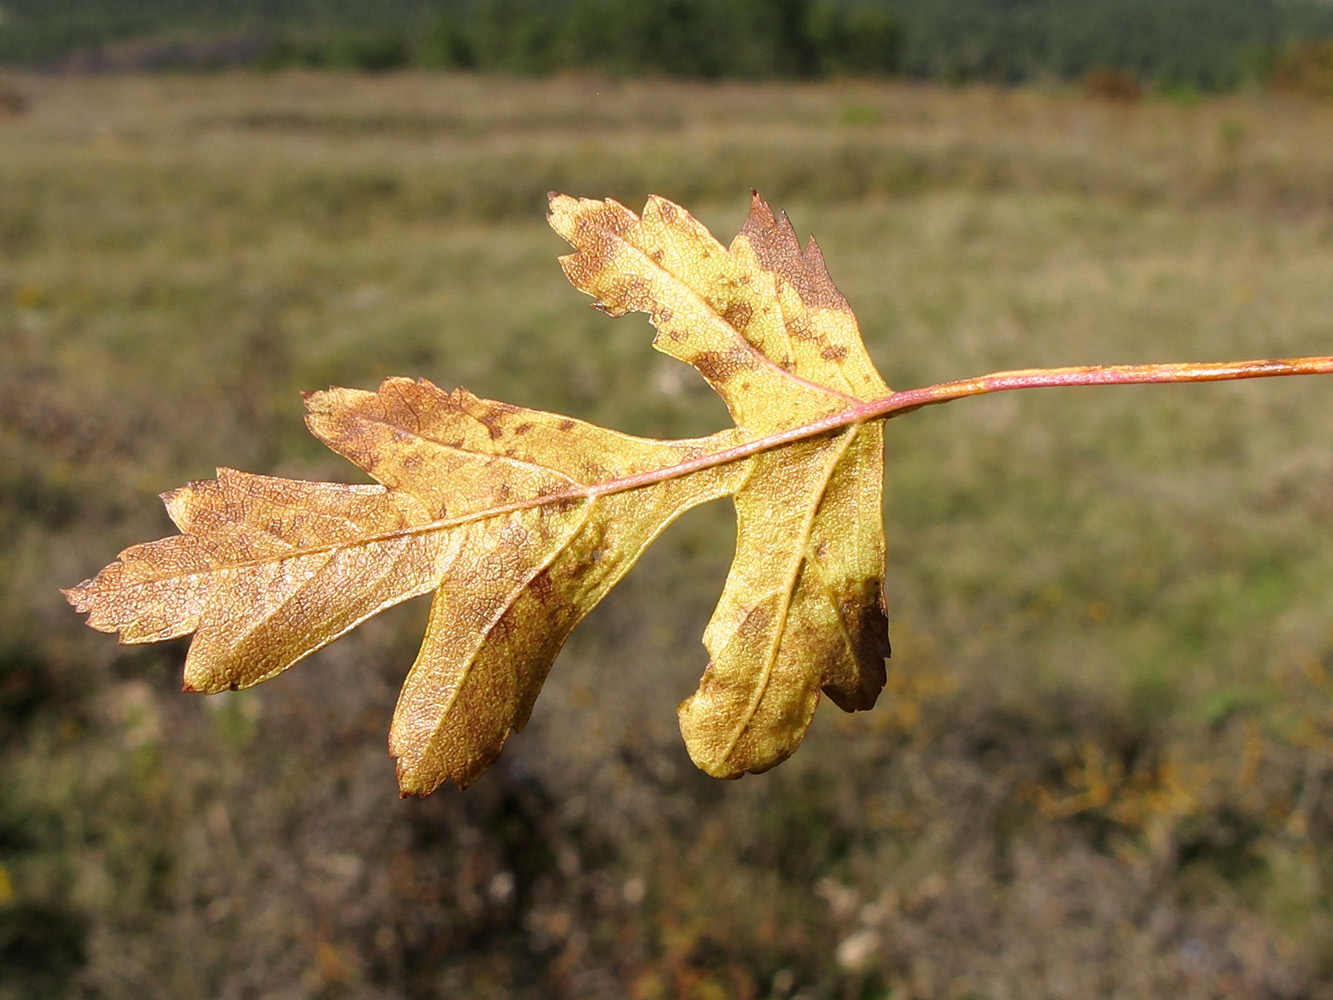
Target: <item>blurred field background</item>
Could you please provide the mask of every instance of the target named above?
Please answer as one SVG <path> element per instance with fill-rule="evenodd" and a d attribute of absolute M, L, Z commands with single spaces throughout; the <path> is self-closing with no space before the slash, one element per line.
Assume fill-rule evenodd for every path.
<path fill-rule="evenodd" d="M 1073 87 L 945 89 L 920 82 L 728 83 L 285 73 L 0 79 L 0 930 L 0 998 L 25 998 L 915 998 L 1333 998 L 1333 382 L 1317 379 L 1009 394 L 911 414 L 888 425 L 886 504 L 894 659 L 879 707 L 853 718 L 824 705 L 801 752 L 770 774 L 719 784 L 692 769 L 673 715 L 705 664 L 699 638 L 731 558 L 732 511 L 714 504 L 681 519 L 570 640 L 525 730 L 474 788 L 399 802 L 384 743 L 395 694 L 425 622 L 421 601 L 392 611 L 259 689 L 210 699 L 179 693 L 184 643 L 128 648 L 83 627 L 58 594 L 134 543 L 171 530 L 154 494 L 227 465 L 276 475 L 356 481 L 356 471 L 305 434 L 299 390 L 407 374 L 643 434 L 689 436 L 725 425 L 726 411 L 692 371 L 652 351 L 645 318 L 606 319 L 565 282 L 555 258 L 567 248 L 544 224 L 545 192 L 617 197 L 637 210 L 651 191 L 682 202 L 727 242 L 743 221 L 752 186 L 818 238 L 886 379 L 898 389 L 1005 367 L 1333 353 L 1333 106 L 1263 93 L 1105 101 Z"/>

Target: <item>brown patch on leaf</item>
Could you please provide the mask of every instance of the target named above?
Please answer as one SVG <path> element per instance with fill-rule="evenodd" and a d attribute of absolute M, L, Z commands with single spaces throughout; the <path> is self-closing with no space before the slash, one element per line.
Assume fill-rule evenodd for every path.
<path fill-rule="evenodd" d="M 852 643 L 855 660 L 859 666 L 857 675 L 859 682 L 854 688 L 828 684 L 822 689 L 838 707 L 847 712 L 872 709 L 887 679 L 885 661 L 891 654 L 887 613 L 880 580 L 869 580 L 864 582 L 863 593 L 873 595 L 869 600 L 860 595 L 847 597 L 840 602 L 839 609 L 846 632 Z"/>
<path fill-rule="evenodd" d="M 727 383 L 740 371 L 745 367 L 739 363 L 734 355 L 713 351 L 704 351 L 694 357 L 693 362 L 694 367 L 711 383 L 715 385 L 722 385 Z"/>
<path fill-rule="evenodd" d="M 747 303 L 743 301 L 734 301 L 727 306 L 722 313 L 723 320 L 736 331 L 742 335 L 750 323 L 753 316 L 753 308 Z"/>
<path fill-rule="evenodd" d="M 824 308 L 850 311 L 850 307 L 829 276 L 819 247 L 812 237 L 803 253 L 797 234 L 785 213 L 776 219 L 768 204 L 754 192 L 750 213 L 740 233 L 747 237 L 761 265 L 777 274 L 793 286 L 809 308 Z"/>

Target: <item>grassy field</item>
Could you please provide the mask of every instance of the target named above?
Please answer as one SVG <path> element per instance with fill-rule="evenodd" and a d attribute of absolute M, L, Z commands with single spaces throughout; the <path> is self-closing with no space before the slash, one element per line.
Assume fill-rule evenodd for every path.
<path fill-rule="evenodd" d="M 804 998 L 1333 998 L 1333 379 L 1010 394 L 912 414 L 888 425 L 886 507 L 894 659 L 879 708 L 853 718 L 825 705 L 800 753 L 771 774 L 718 784 L 691 768 L 673 714 L 704 667 L 699 637 L 731 559 L 732 511 L 716 504 L 681 519 L 570 640 L 526 729 L 476 787 L 398 802 L 383 735 L 425 617 L 419 602 L 394 610 L 259 690 L 207 699 L 179 693 L 184 644 L 123 648 L 82 626 L 57 593 L 168 525 L 154 494 L 227 465 L 277 475 L 355 481 L 355 471 L 304 433 L 299 390 L 407 374 L 645 434 L 683 436 L 724 426 L 726 410 L 692 371 L 652 351 L 642 315 L 610 322 L 564 281 L 543 212 L 547 190 L 618 198 L 637 209 L 651 191 L 683 202 L 725 241 L 742 224 L 752 186 L 819 240 L 885 377 L 896 389 L 1012 366 L 1333 354 L 1333 107 L 1246 96 L 1196 103 L 1096 104 L 1072 93 L 848 84 L 797 86 L 284 75 L 0 80 L 0 395 L 0 998 Z"/>

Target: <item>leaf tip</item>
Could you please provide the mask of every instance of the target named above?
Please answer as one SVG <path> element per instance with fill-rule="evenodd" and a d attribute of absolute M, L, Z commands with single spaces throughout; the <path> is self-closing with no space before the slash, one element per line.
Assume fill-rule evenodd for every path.
<path fill-rule="evenodd" d="M 325 412 L 329 409 L 329 401 L 334 391 L 334 386 L 321 390 L 301 390 L 301 397 L 308 414 L 315 415 Z"/>
<path fill-rule="evenodd" d="M 76 611 L 84 613 L 90 610 L 90 593 L 93 583 L 93 579 L 87 579 L 72 587 L 61 589 L 61 594 Z"/>
<path fill-rule="evenodd" d="M 424 776 L 419 772 L 404 765 L 403 759 L 399 758 L 395 760 L 395 767 L 400 799 L 413 798 L 424 798 L 438 789 L 445 782 L 442 776 Z M 465 788 L 468 783 L 455 780 L 460 788 Z"/>
<path fill-rule="evenodd" d="M 548 221 L 560 233 L 556 221 L 559 216 L 572 214 L 573 210 L 577 207 L 578 200 L 568 195 L 554 191 L 548 191 L 547 195 L 548 201 Z"/>

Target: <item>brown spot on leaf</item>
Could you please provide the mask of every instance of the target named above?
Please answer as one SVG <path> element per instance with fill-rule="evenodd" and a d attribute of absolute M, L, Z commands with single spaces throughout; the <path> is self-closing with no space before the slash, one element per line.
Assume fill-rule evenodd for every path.
<path fill-rule="evenodd" d="M 806 317 L 799 315 L 795 317 L 787 317 L 785 323 L 788 334 L 792 339 L 806 341 L 820 339 L 819 334 L 812 330 L 811 325 Z"/>
<path fill-rule="evenodd" d="M 559 426 L 559 430 L 563 432 L 567 432 L 573 429 L 576 423 L 570 419 L 566 418 L 561 420 Z"/>
<path fill-rule="evenodd" d="M 711 383 L 719 386 L 725 384 L 735 376 L 741 367 L 737 362 L 734 356 L 718 351 L 704 351 L 694 357 L 691 361 L 692 365 Z"/>
<path fill-rule="evenodd" d="M 729 304 L 724 310 L 722 314 L 723 319 L 736 331 L 744 331 L 749 325 L 753 316 L 753 308 L 747 303 L 743 301 L 736 301 Z"/>
<path fill-rule="evenodd" d="M 751 644 L 757 644 L 763 640 L 769 623 L 773 618 L 773 612 L 767 603 L 761 603 L 749 609 L 736 631 L 737 637 Z"/>
<path fill-rule="evenodd" d="M 533 577 L 529 584 L 529 588 L 533 596 L 542 604 L 549 604 L 551 598 L 556 592 L 556 586 L 551 577 L 549 569 L 544 569 Z"/>
<path fill-rule="evenodd" d="M 832 362 L 840 362 L 848 355 L 848 350 L 845 346 L 837 345 L 826 346 L 821 352 L 821 355 L 824 360 Z"/>

